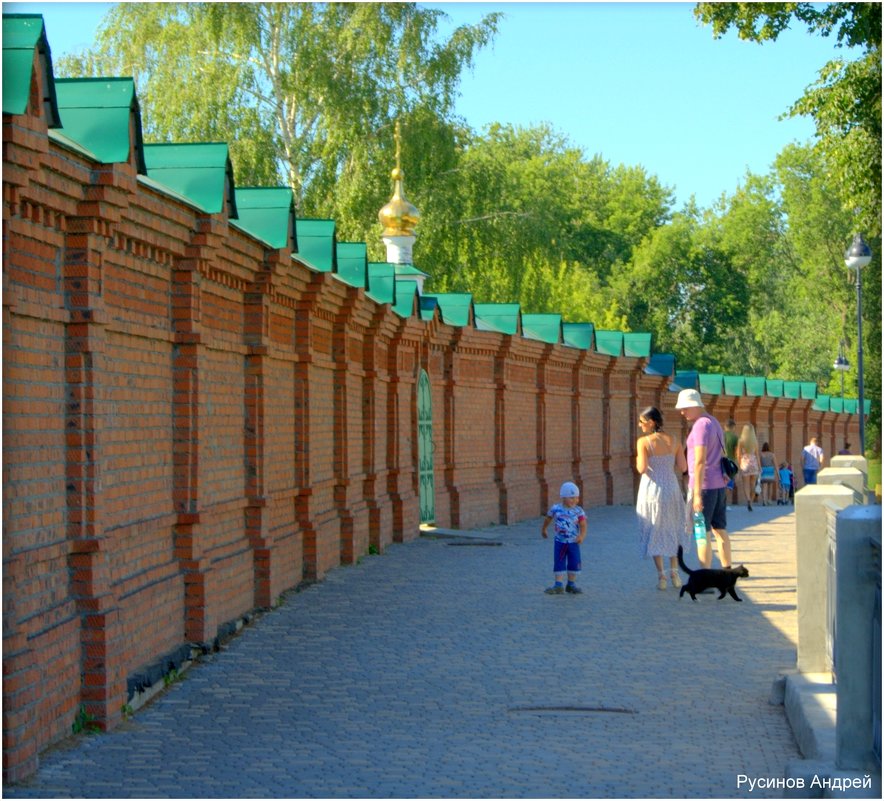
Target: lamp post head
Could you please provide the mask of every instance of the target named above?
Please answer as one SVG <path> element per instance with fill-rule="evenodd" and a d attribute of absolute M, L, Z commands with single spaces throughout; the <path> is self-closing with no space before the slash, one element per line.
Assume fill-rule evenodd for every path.
<path fill-rule="evenodd" d="M 847 371 L 849 368 L 849 361 L 843 355 L 839 354 L 835 361 L 833 365 L 833 369 L 840 371 Z"/>
<path fill-rule="evenodd" d="M 855 234 L 852 242 L 845 255 L 845 263 L 848 268 L 858 270 L 867 265 L 871 262 L 872 252 L 870 248 L 863 238 L 861 234 Z"/>

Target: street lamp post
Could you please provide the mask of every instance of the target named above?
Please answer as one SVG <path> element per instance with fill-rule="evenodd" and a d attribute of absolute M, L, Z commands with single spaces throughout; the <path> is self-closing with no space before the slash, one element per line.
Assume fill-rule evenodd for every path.
<path fill-rule="evenodd" d="M 848 268 L 856 270 L 857 320 L 858 333 L 857 350 L 858 392 L 858 402 L 860 418 L 859 432 L 860 436 L 860 455 L 865 455 L 865 418 L 864 395 L 863 366 L 862 315 L 861 270 L 871 261 L 872 251 L 863 238 L 861 234 L 855 234 L 851 245 L 845 254 L 845 262 Z"/>
<path fill-rule="evenodd" d="M 833 365 L 833 369 L 840 372 L 840 374 L 842 409 L 843 409 L 844 391 L 844 374 L 849 368 L 849 362 L 844 354 L 844 347 L 845 343 L 842 338 L 839 345 L 839 353 Z"/>

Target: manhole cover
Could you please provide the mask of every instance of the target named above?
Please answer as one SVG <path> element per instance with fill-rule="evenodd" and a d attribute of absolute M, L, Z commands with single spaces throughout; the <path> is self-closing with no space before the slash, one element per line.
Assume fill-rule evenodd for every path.
<path fill-rule="evenodd" d="M 447 542 L 446 545 L 454 547 L 487 547 L 502 546 L 503 543 L 498 541 L 468 541 L 464 542 Z"/>
<path fill-rule="evenodd" d="M 598 706 L 519 706 L 512 707 L 507 711 L 512 712 L 541 713 L 604 713 L 627 714 L 637 714 L 636 710 L 620 707 Z"/>

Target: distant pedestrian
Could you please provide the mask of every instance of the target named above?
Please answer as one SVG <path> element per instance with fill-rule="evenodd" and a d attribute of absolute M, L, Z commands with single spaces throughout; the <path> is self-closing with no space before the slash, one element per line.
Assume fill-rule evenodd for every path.
<path fill-rule="evenodd" d="M 585 538 L 587 530 L 586 516 L 584 511 L 578 504 L 580 491 L 573 482 L 565 482 L 560 489 L 561 502 L 552 506 L 544 519 L 541 532 L 544 539 L 548 537 L 547 530 L 551 522 L 554 524 L 554 584 L 544 591 L 548 594 L 561 594 L 565 592 L 579 594 L 583 592 L 575 583 L 576 576 L 581 572 L 581 557 L 580 544 Z M 564 579 L 566 572 L 568 580 L 565 586 Z"/>
<path fill-rule="evenodd" d="M 721 459 L 724 454 L 724 442 L 723 429 L 716 419 L 706 412 L 700 393 L 693 388 L 680 391 L 675 407 L 692 427 L 687 440 L 687 464 L 689 476 L 688 510 L 690 514 L 702 511 L 707 531 L 711 529 L 718 542 L 719 559 L 723 568 L 731 567 L 731 544 L 727 533 L 726 502 L 726 492 L 727 480 L 721 468 Z M 712 565 L 712 549 L 709 539 L 697 540 L 699 560 L 705 569 Z M 693 530 L 692 519 L 685 522 Z"/>
<path fill-rule="evenodd" d="M 781 463 L 778 471 L 779 477 L 779 487 L 777 505 L 788 505 L 790 500 L 792 489 L 793 478 L 791 470 L 787 464 L 784 462 Z"/>
<path fill-rule="evenodd" d="M 838 451 L 838 455 L 851 455 L 851 443 L 846 441 L 845 442 L 843 448 Z"/>
<path fill-rule="evenodd" d="M 762 506 L 773 505 L 774 498 L 778 491 L 778 478 L 777 463 L 775 455 L 770 448 L 769 443 L 765 442 L 762 446 L 760 456 L 760 464 L 761 470 L 760 477 L 762 488 Z"/>
<path fill-rule="evenodd" d="M 794 495 L 796 490 L 796 486 L 797 480 L 794 469 L 791 463 L 787 463 L 786 466 L 789 473 L 791 477 L 791 483 L 789 487 L 789 498 L 790 504 L 794 505 Z"/>
<path fill-rule="evenodd" d="M 726 424 L 724 436 L 725 442 L 725 451 L 728 458 L 738 465 L 739 464 L 736 453 L 736 449 L 739 439 L 736 433 L 736 422 L 733 418 L 729 418 Z M 738 504 L 738 475 L 728 479 L 728 488 L 731 494 L 731 502 L 734 506 Z"/>
<path fill-rule="evenodd" d="M 641 476 L 636 505 L 639 528 L 641 557 L 653 559 L 658 573 L 658 589 L 665 590 L 667 586 L 663 558 L 669 557 L 671 585 L 676 589 L 682 586 L 677 565 L 677 551 L 680 543 L 687 550 L 691 545 L 685 526 L 685 504 L 680 479 L 688 468 L 682 444 L 679 439 L 662 431 L 663 419 L 659 410 L 652 406 L 643 410 L 639 416 L 639 425 L 643 433 L 636 443 L 636 468 Z"/>
<path fill-rule="evenodd" d="M 746 496 L 748 510 L 753 511 L 752 502 L 755 498 L 756 491 L 755 489 L 756 481 L 760 473 L 760 457 L 755 429 L 751 424 L 745 424 L 741 432 L 737 448 L 738 462 Z"/>
<path fill-rule="evenodd" d="M 822 468 L 825 460 L 824 454 L 817 437 L 812 437 L 809 444 L 802 449 L 802 463 L 805 485 L 816 484 L 818 471 Z"/>

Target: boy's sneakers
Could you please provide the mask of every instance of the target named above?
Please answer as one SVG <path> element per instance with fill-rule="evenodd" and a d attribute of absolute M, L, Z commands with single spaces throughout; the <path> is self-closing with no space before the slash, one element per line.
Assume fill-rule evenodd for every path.
<path fill-rule="evenodd" d="M 548 587 L 543 591 L 547 594 L 562 594 L 566 592 L 574 594 L 582 594 L 583 590 L 579 588 L 574 582 L 568 582 L 565 587 L 561 582 L 555 582 L 554 586 Z"/>

